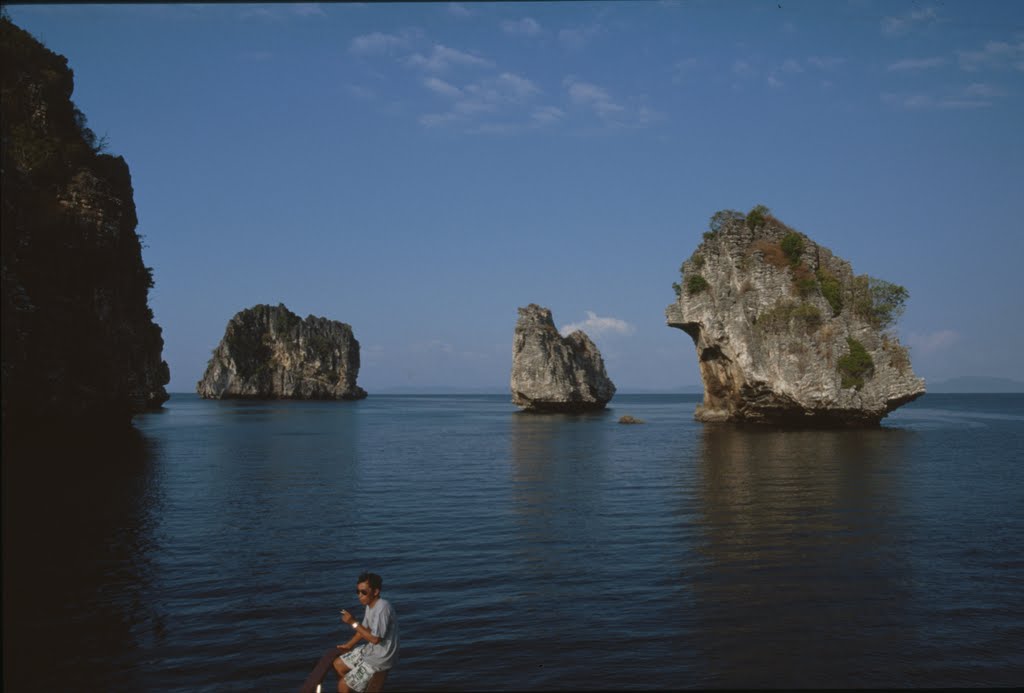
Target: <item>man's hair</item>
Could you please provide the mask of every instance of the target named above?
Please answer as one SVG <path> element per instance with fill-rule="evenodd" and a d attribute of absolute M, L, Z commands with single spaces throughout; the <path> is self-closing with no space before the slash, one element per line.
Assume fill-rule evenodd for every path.
<path fill-rule="evenodd" d="M 382 579 L 380 575 L 370 572 L 364 572 L 359 575 L 357 582 L 357 584 L 367 582 L 372 590 L 382 590 Z"/>

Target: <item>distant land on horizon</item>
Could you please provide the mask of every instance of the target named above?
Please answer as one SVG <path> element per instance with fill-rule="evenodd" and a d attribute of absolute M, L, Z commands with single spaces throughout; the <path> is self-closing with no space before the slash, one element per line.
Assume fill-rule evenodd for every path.
<path fill-rule="evenodd" d="M 926 381 L 927 393 L 944 394 L 967 393 L 1024 393 L 1024 382 L 1008 378 L 985 376 L 963 376 L 935 382 Z M 508 388 L 490 387 L 466 387 L 436 385 L 432 386 L 391 386 L 370 390 L 370 396 L 377 395 L 504 395 L 509 394 Z M 621 388 L 616 392 L 620 395 L 657 394 L 702 394 L 704 388 L 700 385 L 682 385 L 672 388 Z M 196 393 L 187 391 L 169 393 L 173 395 L 187 395 Z"/>
<path fill-rule="evenodd" d="M 936 393 L 1024 393 L 1024 382 L 1013 380 L 1008 378 L 985 376 L 962 376 L 932 383 L 926 382 L 927 392 Z"/>

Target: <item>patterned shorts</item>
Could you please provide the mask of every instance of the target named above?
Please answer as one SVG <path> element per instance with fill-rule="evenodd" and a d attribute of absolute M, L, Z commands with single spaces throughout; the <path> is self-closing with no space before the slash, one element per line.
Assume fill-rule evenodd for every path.
<path fill-rule="evenodd" d="M 361 647 L 340 656 L 341 661 L 351 670 L 345 675 L 344 680 L 351 690 L 359 692 L 365 691 L 370 679 L 378 670 L 373 667 L 364 661 L 363 656 L 362 647 Z"/>

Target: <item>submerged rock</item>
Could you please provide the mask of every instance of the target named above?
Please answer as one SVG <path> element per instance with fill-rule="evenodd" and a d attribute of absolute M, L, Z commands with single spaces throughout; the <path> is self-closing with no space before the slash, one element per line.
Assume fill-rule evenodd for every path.
<path fill-rule="evenodd" d="M 619 419 L 618 423 L 630 425 L 643 424 L 646 422 L 630 415 L 624 415 Z"/>
<path fill-rule="evenodd" d="M 908 294 L 903 287 L 862 275 L 855 276 L 849 263 L 773 217 L 762 206 L 745 215 L 729 211 L 716 213 L 702 243 L 682 267 L 683 281 L 675 285 L 677 300 L 666 309 L 667 325 L 684 330 L 695 342 L 704 388 L 704 399 L 694 414 L 699 421 L 750 421 L 802 426 L 874 426 L 891 411 L 925 393 L 924 381 L 913 374 L 907 349 L 888 331 L 899 315 Z"/>
<path fill-rule="evenodd" d="M 197 383 L 197 392 L 205 398 L 312 399 L 350 400 L 364 398 L 368 394 L 356 384 L 360 362 L 358 341 L 354 338 L 352 328 L 347 324 L 310 315 L 304 321 L 284 306 L 258 305 L 239 312 L 229 321 L 223 338 L 215 350 L 202 379 Z"/>
<path fill-rule="evenodd" d="M 553 323 L 551 311 L 535 304 L 518 309 L 519 315 L 514 334 L 511 382 L 512 400 L 514 404 L 528 411 L 580 412 L 603 409 L 615 392 L 615 386 L 607 376 L 602 358 L 596 346 L 584 332 L 578 330 L 565 337 L 560 335 Z"/>

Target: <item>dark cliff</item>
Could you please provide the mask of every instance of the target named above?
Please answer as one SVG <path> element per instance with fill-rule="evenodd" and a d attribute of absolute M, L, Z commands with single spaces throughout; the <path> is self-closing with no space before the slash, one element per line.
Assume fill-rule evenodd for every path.
<path fill-rule="evenodd" d="M 73 73 L 64 57 L 52 52 L 5 17 L 0 18 L 2 57 L 2 274 L 2 405 L 5 430 L 16 424 L 45 421 L 48 426 L 81 425 L 128 425 L 133 414 L 160 406 L 167 398 L 168 367 L 161 357 L 164 339 L 148 305 L 148 290 L 153 287 L 152 270 L 143 265 L 130 172 L 124 160 L 107 154 L 72 101 Z"/>

